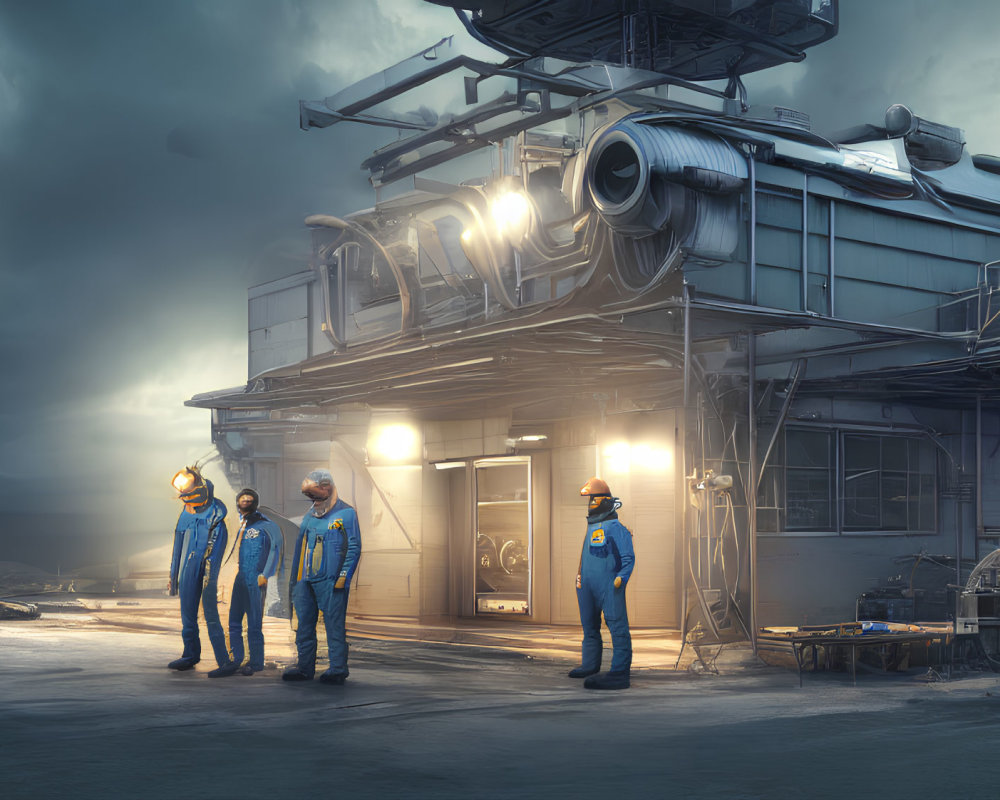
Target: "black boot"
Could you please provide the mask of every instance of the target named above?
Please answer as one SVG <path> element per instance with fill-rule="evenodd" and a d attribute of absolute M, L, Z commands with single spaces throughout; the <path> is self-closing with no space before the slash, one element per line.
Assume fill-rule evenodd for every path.
<path fill-rule="evenodd" d="M 607 672 L 587 678 L 584 683 L 584 688 L 590 689 L 607 690 L 611 690 L 626 689 L 630 687 L 630 676 L 628 672 Z"/>
<path fill-rule="evenodd" d="M 297 666 L 286 669 L 282 676 L 282 680 L 287 681 L 305 681 L 312 680 L 313 676 L 304 672 Z"/>
<path fill-rule="evenodd" d="M 258 670 L 254 670 L 249 664 L 245 664 L 240 670 L 240 673 L 244 676 L 251 676 Z"/>
<path fill-rule="evenodd" d="M 199 659 L 191 657 L 183 656 L 167 664 L 169 670 L 170 669 L 180 671 L 190 670 L 198 663 Z"/>
<path fill-rule="evenodd" d="M 214 678 L 225 677 L 234 675 L 240 670 L 239 665 L 233 662 L 229 662 L 209 672 L 208 673 L 208 678 Z"/>
<path fill-rule="evenodd" d="M 349 674 L 348 670 L 341 672 L 336 672 L 331 669 L 329 669 L 321 674 L 319 679 L 321 683 L 339 685 L 343 685 Z"/>
<path fill-rule="evenodd" d="M 568 672 L 568 677 L 573 678 L 584 678 L 599 673 L 600 669 L 599 666 L 591 669 L 584 666 L 579 666 Z"/>

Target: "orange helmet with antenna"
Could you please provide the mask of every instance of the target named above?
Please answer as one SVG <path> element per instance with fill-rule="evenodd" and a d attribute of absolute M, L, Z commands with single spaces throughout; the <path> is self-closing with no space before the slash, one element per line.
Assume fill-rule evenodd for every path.
<path fill-rule="evenodd" d="M 602 479 L 596 476 L 589 479 L 580 489 L 580 495 L 590 497 L 589 510 L 592 512 L 598 510 L 605 500 L 613 497 L 607 483 Z"/>
<path fill-rule="evenodd" d="M 212 496 L 210 483 L 205 480 L 201 474 L 198 464 L 194 466 L 186 466 L 175 474 L 172 480 L 172 485 L 178 492 L 179 497 L 189 511 L 194 511 L 203 506 L 211 500 Z"/>

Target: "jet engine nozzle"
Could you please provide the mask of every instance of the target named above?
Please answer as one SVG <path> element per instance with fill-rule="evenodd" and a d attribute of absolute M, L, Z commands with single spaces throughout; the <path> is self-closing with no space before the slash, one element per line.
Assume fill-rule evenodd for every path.
<path fill-rule="evenodd" d="M 638 238 L 659 232 L 669 226 L 683 238 L 698 212 L 698 195 L 729 195 L 742 188 L 747 175 L 746 161 L 728 142 L 701 131 L 626 118 L 610 127 L 598 137 L 589 156 L 587 175 L 591 199 L 599 214 L 616 233 Z"/>

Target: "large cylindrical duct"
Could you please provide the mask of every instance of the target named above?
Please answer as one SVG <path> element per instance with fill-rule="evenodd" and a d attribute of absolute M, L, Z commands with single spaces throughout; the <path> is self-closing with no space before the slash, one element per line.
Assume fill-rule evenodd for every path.
<path fill-rule="evenodd" d="M 732 194 L 742 188 L 747 172 L 745 159 L 731 144 L 708 133 L 684 127 L 642 123 L 628 118 L 610 127 L 596 141 L 588 161 L 588 180 L 591 199 L 602 218 L 619 234 L 639 238 L 672 228 L 680 240 L 696 241 L 699 236 L 694 226 L 717 228 L 722 220 L 710 210 L 715 205 L 709 198 Z"/>

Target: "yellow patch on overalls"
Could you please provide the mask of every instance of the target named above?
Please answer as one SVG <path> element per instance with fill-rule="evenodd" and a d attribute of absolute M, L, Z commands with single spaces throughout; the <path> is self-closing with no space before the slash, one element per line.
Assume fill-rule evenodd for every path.
<path fill-rule="evenodd" d="M 603 545 L 605 542 L 605 535 L 603 529 L 596 529 L 591 533 L 591 538 L 590 545 Z"/>

